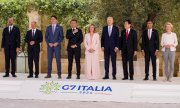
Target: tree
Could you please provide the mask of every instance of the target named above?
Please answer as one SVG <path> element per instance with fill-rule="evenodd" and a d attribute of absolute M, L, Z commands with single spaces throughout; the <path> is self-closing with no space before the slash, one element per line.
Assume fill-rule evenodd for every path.
<path fill-rule="evenodd" d="M 140 43 L 142 30 L 146 28 L 145 22 L 149 19 L 153 20 L 156 28 L 159 30 L 160 34 L 161 35 L 163 31 L 163 26 L 166 21 L 169 21 L 173 23 L 174 25 L 174 31 L 176 32 L 178 37 L 180 37 L 180 32 L 179 30 L 180 26 L 180 22 L 179 17 L 180 19 L 180 1 L 178 0 L 101 0 L 99 4 L 101 5 L 100 11 L 98 13 L 99 19 L 103 19 L 101 23 L 103 25 L 107 16 L 113 16 L 115 20 L 115 22 L 122 30 L 123 26 L 123 22 L 125 19 L 129 19 L 132 20 L 133 24 L 133 27 L 137 30 L 138 34 L 139 43 Z"/>
<path fill-rule="evenodd" d="M 16 23 L 20 28 L 22 37 L 22 44 L 23 48 L 25 46 L 24 39 L 25 34 L 28 28 L 28 23 L 27 12 L 34 11 L 34 10 L 39 12 L 38 13 L 43 17 L 46 16 L 57 15 L 59 21 L 61 25 L 62 24 L 64 28 L 68 28 L 69 26 L 69 21 L 73 18 L 77 19 L 80 27 L 84 28 L 86 32 L 86 28 L 88 25 L 90 20 L 91 22 L 94 18 L 92 12 L 91 5 L 96 1 L 92 0 L 87 1 L 85 0 L 21 0 L 11 0 L 7 1 L 5 0 L 1 0 L 0 3 L 0 16 L 1 18 L 0 23 L 2 27 L 6 26 L 8 17 L 11 16 L 15 19 Z M 46 27 L 42 27 L 47 25 L 42 25 L 41 29 Z"/>

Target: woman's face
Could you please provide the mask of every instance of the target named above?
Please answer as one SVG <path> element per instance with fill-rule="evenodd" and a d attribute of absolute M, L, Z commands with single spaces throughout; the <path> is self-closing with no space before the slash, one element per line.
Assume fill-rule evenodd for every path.
<path fill-rule="evenodd" d="M 166 31 L 167 32 L 171 32 L 172 30 L 171 26 L 170 25 L 166 25 L 166 29 L 165 27 Z"/>
<path fill-rule="evenodd" d="M 95 27 L 91 25 L 89 29 L 90 32 L 94 32 L 95 28 Z"/>

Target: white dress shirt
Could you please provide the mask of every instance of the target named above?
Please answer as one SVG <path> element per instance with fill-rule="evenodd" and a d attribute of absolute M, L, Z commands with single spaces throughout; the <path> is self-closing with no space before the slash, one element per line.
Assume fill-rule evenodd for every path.
<path fill-rule="evenodd" d="M 147 33 L 149 34 L 147 34 L 149 39 L 151 39 L 152 31 L 152 29 L 146 29 L 149 31 Z"/>
<path fill-rule="evenodd" d="M 9 32 L 13 29 L 13 25 L 11 26 L 9 26 Z"/>
<path fill-rule="evenodd" d="M 52 32 L 54 33 L 56 28 L 56 24 L 52 24 Z"/>
<path fill-rule="evenodd" d="M 169 33 L 163 33 L 162 36 L 161 41 L 162 51 L 165 51 L 165 49 L 164 45 L 174 45 L 170 47 L 170 51 L 176 51 L 176 47 L 178 44 L 176 33 L 172 32 L 171 33 L 167 34 Z"/>
<path fill-rule="evenodd" d="M 108 26 L 108 31 L 109 37 L 111 35 L 112 31 L 113 25 L 109 25 L 111 26 Z"/>
<path fill-rule="evenodd" d="M 125 31 L 127 32 L 128 30 L 128 34 L 129 36 L 130 29 L 130 28 Z"/>
<path fill-rule="evenodd" d="M 33 36 L 34 36 L 36 32 L 36 28 L 31 30 L 33 31 L 32 32 Z"/>

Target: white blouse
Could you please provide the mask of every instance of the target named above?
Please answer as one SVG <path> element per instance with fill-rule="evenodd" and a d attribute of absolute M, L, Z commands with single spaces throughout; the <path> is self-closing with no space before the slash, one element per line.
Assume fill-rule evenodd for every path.
<path fill-rule="evenodd" d="M 176 33 L 172 32 L 169 34 L 167 33 L 163 33 L 162 36 L 161 41 L 162 51 L 165 51 L 165 49 L 164 45 L 171 45 L 169 44 L 173 45 L 175 45 L 170 47 L 170 51 L 176 51 L 176 47 L 178 44 Z"/>

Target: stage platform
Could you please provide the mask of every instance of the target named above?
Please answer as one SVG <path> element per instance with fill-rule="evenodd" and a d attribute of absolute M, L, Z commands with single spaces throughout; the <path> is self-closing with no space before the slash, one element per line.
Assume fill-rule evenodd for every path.
<path fill-rule="evenodd" d="M 38 79 L 33 78 L 29 79 L 27 78 L 27 74 L 23 73 L 17 73 L 18 78 L 13 78 L 11 77 L 7 78 L 3 78 L 4 73 L 0 73 L 0 98 L 5 99 L 23 99 L 56 100 L 60 100 L 91 101 L 100 101 L 123 102 L 136 102 L 159 103 L 180 103 L 180 78 L 176 77 L 170 82 L 164 81 L 165 78 L 159 77 L 157 81 L 152 81 L 151 76 L 149 81 L 144 81 L 139 78 L 132 81 L 128 80 L 124 81 L 121 80 L 121 77 L 117 77 L 117 80 L 112 80 L 112 77 L 108 80 L 101 80 L 103 79 L 95 80 L 87 80 L 84 75 L 81 75 L 81 79 L 77 80 L 75 75 L 72 76 L 72 79 L 66 79 L 67 75 L 65 74 L 62 75 L 62 79 L 57 79 L 57 75 L 55 74 L 52 75 L 52 78 L 48 79 L 44 79 L 45 74 L 41 74 Z"/>

